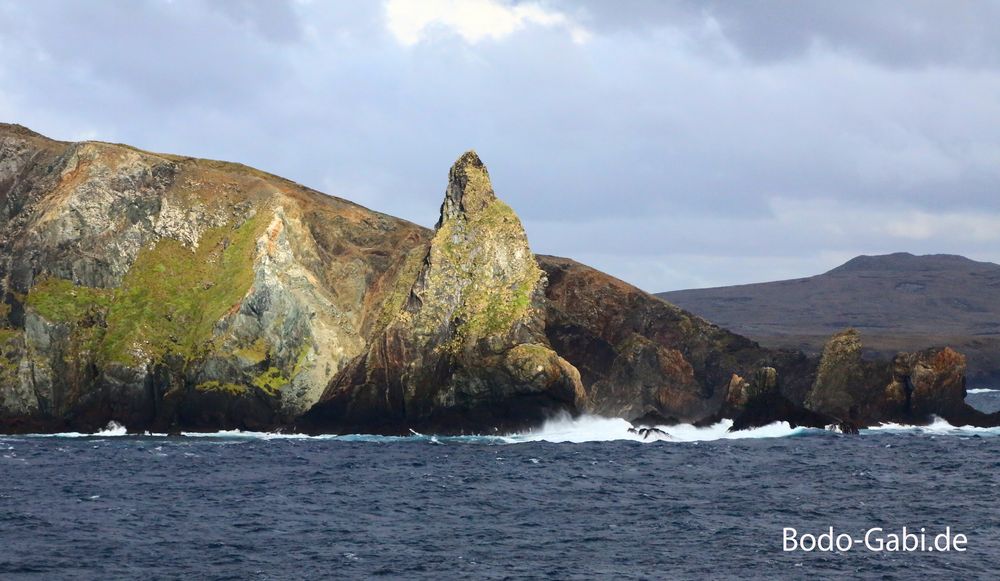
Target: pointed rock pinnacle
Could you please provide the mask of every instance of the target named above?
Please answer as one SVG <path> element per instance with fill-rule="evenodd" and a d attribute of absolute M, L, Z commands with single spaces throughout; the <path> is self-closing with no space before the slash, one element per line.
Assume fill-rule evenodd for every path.
<path fill-rule="evenodd" d="M 449 180 L 444 201 L 441 208 L 441 215 L 438 226 L 445 221 L 463 214 L 468 217 L 480 211 L 490 204 L 496 197 L 492 187 L 487 169 L 474 150 L 469 150 L 459 157 L 449 171 Z"/>

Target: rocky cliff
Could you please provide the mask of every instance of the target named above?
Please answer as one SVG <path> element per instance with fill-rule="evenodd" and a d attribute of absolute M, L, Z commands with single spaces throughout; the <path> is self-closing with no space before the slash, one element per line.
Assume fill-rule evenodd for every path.
<path fill-rule="evenodd" d="M 400 265 L 397 259 L 428 238 L 425 229 L 240 165 L 144 152 L 125 146 L 95 142 L 67 143 L 52 141 L 15 125 L 0 125 L 0 266 L 4 319 L 0 405 L 4 430 L 96 429 L 113 419 L 136 429 L 216 429 L 224 427 L 267 429 L 287 424 L 311 407 L 337 372 L 363 350 Z"/>
<path fill-rule="evenodd" d="M 95 430 L 114 420 L 133 430 L 297 429 L 315 432 L 504 431 L 535 425 L 558 411 L 619 416 L 645 423 L 708 422 L 731 416 L 741 427 L 779 419 L 812 425 L 850 421 L 862 424 L 900 417 L 923 421 L 936 412 L 989 424 L 993 418 L 969 415 L 964 405 L 964 362 L 957 353 L 905 354 L 875 370 L 861 369 L 859 386 L 836 378 L 856 371 L 850 344 L 819 362 L 794 351 L 766 349 L 602 273 L 567 259 L 533 255 L 517 215 L 495 195 L 485 166 L 472 151 L 462 156 L 450 171 L 439 223 L 432 231 L 238 164 L 143 152 L 121 144 L 55 142 L 17 125 L 0 126 L 0 432 Z"/>
<path fill-rule="evenodd" d="M 530 250 L 522 225 L 510 208 L 495 196 L 486 168 L 474 152 L 465 153 L 452 167 L 439 222 L 431 241 L 411 251 L 393 292 L 396 299 L 383 304 L 384 329 L 377 330 L 366 349 L 330 385 L 317 405 L 302 421 L 313 430 L 354 428 L 363 430 L 400 431 L 416 427 L 438 431 L 509 429 L 537 424 L 559 409 L 574 412 L 588 407 L 579 372 L 553 350 L 545 335 L 545 277 Z"/>

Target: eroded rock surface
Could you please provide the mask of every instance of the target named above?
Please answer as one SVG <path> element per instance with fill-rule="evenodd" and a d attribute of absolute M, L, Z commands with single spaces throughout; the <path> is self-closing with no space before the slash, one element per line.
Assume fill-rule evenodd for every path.
<path fill-rule="evenodd" d="M 539 261 L 549 278 L 546 332 L 555 350 L 579 369 L 594 413 L 625 418 L 642 425 L 711 421 L 717 419 L 724 404 L 732 373 L 747 375 L 762 367 L 772 367 L 785 378 L 782 386 L 796 397 L 809 386 L 814 365 L 799 353 L 764 349 L 752 341 L 720 328 L 621 281 L 569 259 L 540 256 Z"/>
<path fill-rule="evenodd" d="M 552 350 L 544 333 L 545 277 L 535 260 L 518 217 L 494 194 L 486 168 L 474 152 L 465 153 L 452 168 L 437 230 L 425 250 L 413 253 L 409 259 L 420 264 L 413 277 L 404 276 L 414 269 L 407 267 L 395 286 L 402 305 L 385 304 L 387 327 L 373 337 L 370 348 L 332 381 L 321 402 L 305 418 L 302 425 L 313 430 L 375 429 L 397 431 L 415 427 L 445 431 L 509 429 L 538 423 L 557 411 L 579 412 L 586 407 L 586 396 L 577 370 Z"/>
<path fill-rule="evenodd" d="M 854 429 L 884 422 L 928 424 L 936 415 L 956 425 L 996 425 L 1000 416 L 983 414 L 965 403 L 966 389 L 965 384 L 966 362 L 964 356 L 949 348 L 934 348 L 915 353 L 900 353 L 892 360 L 865 360 L 862 356 L 863 349 L 862 336 L 852 328 L 835 335 L 827 342 L 817 373 L 815 382 L 804 402 L 805 408 L 834 419 L 841 427 Z"/>
<path fill-rule="evenodd" d="M 133 429 L 271 429 L 286 425 L 317 401 L 328 381 L 366 346 L 365 336 L 398 256 L 427 239 L 425 229 L 240 165 L 144 152 L 129 147 L 96 142 L 62 144 L 16 126 L 0 124 L 0 286 L 4 324 L 0 394 L 0 425 L 3 431 L 76 429 L 97 430 L 113 419 Z"/>
<path fill-rule="evenodd" d="M 598 271 L 568 259 L 533 255 L 518 217 L 494 194 L 486 167 L 472 151 L 462 156 L 450 171 L 439 223 L 432 231 L 241 165 L 145 152 L 121 144 L 55 142 L 19 126 L 0 124 L 0 432 L 96 430 L 115 420 L 131 430 L 291 429 L 404 433 L 410 429 L 444 432 L 493 432 L 535 426 L 551 414 L 565 411 L 623 417 L 645 427 L 677 422 L 708 423 L 731 417 L 737 429 L 783 420 L 802 425 L 864 426 L 883 421 L 928 422 L 935 414 L 955 423 L 997 424 L 997 417 L 979 414 L 964 404 L 965 357 L 947 348 L 899 355 L 892 361 L 865 361 L 856 333 L 834 337 L 820 362 L 793 351 L 767 349 Z"/>

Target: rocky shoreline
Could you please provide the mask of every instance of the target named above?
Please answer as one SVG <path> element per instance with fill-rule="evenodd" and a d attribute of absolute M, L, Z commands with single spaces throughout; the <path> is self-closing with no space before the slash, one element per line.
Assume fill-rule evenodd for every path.
<path fill-rule="evenodd" d="M 832 337 L 819 360 L 791 350 L 769 350 L 612 277 L 566 258 L 533 255 L 517 215 L 495 195 L 485 166 L 472 151 L 461 156 L 450 171 L 439 223 L 432 231 L 238 164 L 143 152 L 121 144 L 56 142 L 17 125 L 0 124 L 0 433 L 96 431 L 115 420 L 136 433 L 236 429 L 322 433 L 501 433 L 532 427 L 561 412 L 626 418 L 639 427 L 678 423 L 710 424 L 727 417 L 737 430 L 781 420 L 804 426 L 838 425 L 846 432 L 883 422 L 927 423 L 936 415 L 956 425 L 1000 426 L 1000 416 L 979 413 L 965 403 L 965 357 L 947 348 L 900 354 L 891 360 L 863 360 L 860 335 L 849 330 Z"/>

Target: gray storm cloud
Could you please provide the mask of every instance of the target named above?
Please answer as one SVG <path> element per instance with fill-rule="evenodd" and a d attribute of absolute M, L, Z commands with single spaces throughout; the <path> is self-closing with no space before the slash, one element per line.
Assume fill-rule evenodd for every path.
<path fill-rule="evenodd" d="M 0 2 L 0 119 L 24 124 L 56 138 L 128 142 L 142 148 L 241 161 L 425 225 L 433 224 L 447 169 L 458 153 L 475 146 L 490 167 L 498 192 L 519 211 L 536 251 L 576 257 L 652 291 L 763 280 L 819 273 L 856 254 L 898 251 L 962 253 L 981 260 L 1000 260 L 1000 32 L 1000 3 L 888 2 L 503 2 L 499 0 L 350 2 L 204 1 Z"/>

